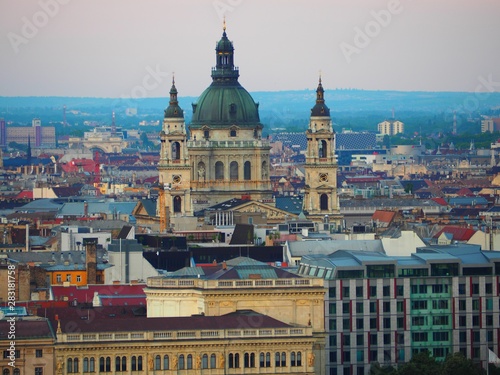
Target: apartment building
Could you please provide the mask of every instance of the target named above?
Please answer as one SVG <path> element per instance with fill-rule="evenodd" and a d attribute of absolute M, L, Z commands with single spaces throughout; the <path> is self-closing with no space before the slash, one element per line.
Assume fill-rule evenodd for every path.
<path fill-rule="evenodd" d="M 459 245 L 422 247 L 410 256 L 389 256 L 383 253 L 359 251 L 338 251 L 327 256 L 303 256 L 298 274 L 318 277 L 328 280 L 328 294 L 325 300 L 325 326 L 327 331 L 326 350 L 326 373 L 332 375 L 368 374 L 372 362 L 394 366 L 409 361 L 414 354 L 428 349 L 435 358 L 442 360 L 450 353 L 460 352 L 486 367 L 489 348 L 498 354 L 500 325 L 499 319 L 500 303 L 499 294 L 500 252 L 481 250 L 480 245 Z"/>

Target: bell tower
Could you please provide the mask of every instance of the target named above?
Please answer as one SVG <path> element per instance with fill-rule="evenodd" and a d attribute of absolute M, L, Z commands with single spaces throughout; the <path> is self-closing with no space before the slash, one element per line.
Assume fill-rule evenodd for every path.
<path fill-rule="evenodd" d="M 320 76 L 318 86 L 316 92 L 316 104 L 311 110 L 309 126 L 306 132 L 307 144 L 305 170 L 305 192 L 303 204 L 303 208 L 308 218 L 316 222 L 333 223 L 340 224 L 341 218 L 338 205 L 337 190 L 337 163 L 335 157 L 335 134 L 330 116 L 330 109 L 326 106 L 324 98 L 324 91 Z"/>
<path fill-rule="evenodd" d="M 172 79 L 172 85 L 170 91 L 170 98 L 169 105 L 164 112 L 164 116 L 160 138 L 161 145 L 159 165 L 159 182 L 163 191 L 164 199 L 158 199 L 166 207 L 159 207 L 160 217 L 163 213 L 170 218 L 178 216 L 192 216 L 191 198 L 190 193 L 191 175 L 191 171 L 187 146 L 187 137 L 183 112 L 178 103 L 177 92 L 174 79 Z"/>

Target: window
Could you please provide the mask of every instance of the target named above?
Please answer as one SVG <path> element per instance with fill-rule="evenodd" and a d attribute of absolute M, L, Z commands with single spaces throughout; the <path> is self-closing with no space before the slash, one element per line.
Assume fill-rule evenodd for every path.
<path fill-rule="evenodd" d="M 385 329 L 390 329 L 391 327 L 391 319 L 389 318 L 384 318 L 383 321 L 383 325 Z"/>
<path fill-rule="evenodd" d="M 91 372 L 95 372 L 95 361 L 94 357 L 90 357 L 89 362 L 89 371 Z"/>
<path fill-rule="evenodd" d="M 363 346 L 364 344 L 364 336 L 363 334 L 360 334 L 356 335 L 356 345 L 359 346 Z"/>
<path fill-rule="evenodd" d="M 490 327 L 493 326 L 493 315 L 489 314 L 487 315 L 486 316 L 486 326 Z"/>
<path fill-rule="evenodd" d="M 330 287 L 329 290 L 329 298 L 336 298 L 336 287 Z"/>
<path fill-rule="evenodd" d="M 421 326 L 425 325 L 425 317 L 423 316 L 414 316 L 411 318 L 412 326 Z"/>
<path fill-rule="evenodd" d="M 466 343 L 467 338 L 467 334 L 466 331 L 460 331 L 459 334 L 459 341 L 463 343 Z"/>
<path fill-rule="evenodd" d="M 465 283 L 461 283 L 460 285 L 459 283 L 459 294 L 461 295 L 465 295 L 466 293 L 466 287 Z"/>
<path fill-rule="evenodd" d="M 370 313 L 376 313 L 377 309 L 376 306 L 376 302 L 370 302 Z"/>
<path fill-rule="evenodd" d="M 437 331 L 433 332 L 433 340 L 436 341 L 448 341 L 449 339 L 449 333 L 446 331 Z"/>
<path fill-rule="evenodd" d="M 61 283 L 62 282 L 62 278 L 61 274 L 57 274 L 56 277 L 56 281 L 57 283 Z"/>
<path fill-rule="evenodd" d="M 250 161 L 246 161 L 244 164 L 244 180 L 251 180 L 251 163 Z"/>
<path fill-rule="evenodd" d="M 473 283 L 472 286 L 472 293 L 475 294 L 479 294 L 479 284 L 477 283 Z"/>
<path fill-rule="evenodd" d="M 473 315 L 472 320 L 472 322 L 473 326 L 479 326 L 480 319 L 479 315 Z"/>
<path fill-rule="evenodd" d="M 35 375 L 43 375 L 43 368 L 41 367 L 35 367 Z"/>
<path fill-rule="evenodd" d="M 404 312 L 404 301 L 397 301 L 396 304 L 396 308 L 397 312 Z"/>
<path fill-rule="evenodd" d="M 336 346 L 337 344 L 337 336 L 335 335 L 330 335 L 329 338 L 329 345 L 332 346 Z"/>
<path fill-rule="evenodd" d="M 466 309 L 466 300 L 459 300 L 459 311 L 465 311 Z"/>
<path fill-rule="evenodd" d="M 404 286 L 402 285 L 398 285 L 397 288 L 397 296 L 404 296 Z"/>
<path fill-rule="evenodd" d="M 348 302 L 346 302 L 342 304 L 343 309 L 341 310 L 343 310 L 343 314 L 349 314 L 350 310 L 350 303 Z"/>
<path fill-rule="evenodd" d="M 207 354 L 203 354 L 202 358 L 201 367 L 203 369 L 208 369 L 208 356 Z"/>
<path fill-rule="evenodd" d="M 350 350 L 347 350 L 343 352 L 343 358 L 344 362 L 350 362 L 351 360 L 351 354 Z"/>
<path fill-rule="evenodd" d="M 192 369 L 193 367 L 193 359 L 191 354 L 190 354 L 188 355 L 187 356 L 187 364 L 186 368 L 188 369 Z"/>
<path fill-rule="evenodd" d="M 337 352 L 335 351 L 330 351 L 329 354 L 329 362 L 332 363 L 337 363 Z"/>
<path fill-rule="evenodd" d="M 359 286 L 357 286 L 356 289 L 356 297 L 363 297 L 363 287 Z"/>
<path fill-rule="evenodd" d="M 71 282 L 71 274 L 66 274 L 66 280 L 67 282 Z"/>
<path fill-rule="evenodd" d="M 378 339 L 378 334 L 376 333 L 372 334 L 370 334 L 370 345 L 377 345 Z"/>
<path fill-rule="evenodd" d="M 336 314 L 336 303 L 330 303 L 329 306 L 329 313 L 333 315 L 334 314 Z"/>
<path fill-rule="evenodd" d="M 391 334 L 384 334 L 383 337 L 384 345 L 390 345 L 391 343 Z"/>
<path fill-rule="evenodd" d="M 427 308 L 427 300 L 416 300 L 411 302 L 412 307 L 411 305 L 412 310 L 426 310 Z"/>
<path fill-rule="evenodd" d="M 377 294 L 377 287 L 375 286 L 370 286 L 370 297 L 376 298 Z"/>
<path fill-rule="evenodd" d="M 81 275 L 77 275 L 76 278 L 76 280 L 77 282 L 81 282 Z"/>
<path fill-rule="evenodd" d="M 208 130 L 204 130 L 204 138 L 208 140 L 210 137 L 210 131 Z"/>
<path fill-rule="evenodd" d="M 154 365 L 154 369 L 157 370 L 161 370 L 161 357 L 160 355 L 156 355 L 155 358 Z"/>
<path fill-rule="evenodd" d="M 284 352 L 282 352 L 281 357 L 281 367 L 286 367 L 286 353 Z"/>
<path fill-rule="evenodd" d="M 231 129 L 230 132 L 230 137 L 236 137 L 237 135 L 236 129 Z"/>
<path fill-rule="evenodd" d="M 364 327 L 364 322 L 363 318 L 360 318 L 356 319 L 356 327 L 358 330 L 362 330 Z"/>
<path fill-rule="evenodd" d="M 433 300 L 432 303 L 432 308 L 435 309 L 448 309 L 448 300 Z"/>
<path fill-rule="evenodd" d="M 383 312 L 389 313 L 390 311 L 390 302 L 383 302 Z"/>
<path fill-rule="evenodd" d="M 377 329 L 377 318 L 370 318 L 370 329 Z"/>
<path fill-rule="evenodd" d="M 376 350 L 370 350 L 370 361 L 378 361 L 378 351 Z"/>
<path fill-rule="evenodd" d="M 400 329 L 404 329 L 404 319 L 406 319 L 402 317 L 398 317 L 397 320 L 397 328 Z"/>
<path fill-rule="evenodd" d="M 43 353 L 42 349 L 36 349 L 35 356 L 36 358 L 40 358 L 43 357 Z"/>
<path fill-rule="evenodd" d="M 245 353 L 244 356 L 244 367 L 247 368 L 251 368 L 255 367 L 255 354 L 253 353 Z"/>
<path fill-rule="evenodd" d="M 492 283 L 486 283 L 485 286 L 485 293 L 488 294 L 492 294 L 493 289 L 492 288 Z"/>
<path fill-rule="evenodd" d="M 169 357 L 168 355 L 164 355 L 163 360 L 163 368 L 164 370 L 168 370 L 170 366 L 169 365 Z"/>
<path fill-rule="evenodd" d="M 137 360 L 136 356 L 132 356 L 131 361 L 131 370 L 133 371 L 137 371 Z M 103 370 L 100 364 L 100 371 L 104 371 Z M 100 362 L 101 364 L 101 360 L 103 359 L 101 356 Z"/>
<path fill-rule="evenodd" d="M 362 314 L 363 312 L 363 302 L 357 302 L 356 305 L 356 313 L 358 314 Z"/>
<path fill-rule="evenodd" d="M 459 326 L 462 327 L 466 327 L 467 323 L 466 322 L 466 316 L 464 315 L 460 315 L 459 318 Z"/>
<path fill-rule="evenodd" d="M 330 319 L 329 322 L 329 327 L 330 331 L 336 331 L 337 329 L 336 319 Z"/>
<path fill-rule="evenodd" d="M 344 320 L 343 318 L 343 330 L 350 330 L 350 320 L 349 318 L 345 318 Z"/>
<path fill-rule="evenodd" d="M 301 359 L 301 352 L 296 352 L 298 353 L 292 352 L 291 353 L 291 366 L 293 367 L 297 367 L 302 366 Z"/>
<path fill-rule="evenodd" d="M 239 178 L 239 167 L 237 162 L 236 161 L 232 161 L 230 164 L 230 180 L 238 180 Z"/>
<path fill-rule="evenodd" d="M 385 297 L 389 297 L 390 295 L 390 286 L 384 286 L 383 289 L 383 296 Z"/>
<path fill-rule="evenodd" d="M 480 302 L 479 304 L 479 299 L 473 299 L 472 302 L 472 310 L 477 311 L 479 310 Z"/>
<path fill-rule="evenodd" d="M 448 315 L 440 315 L 436 316 L 433 316 L 432 319 L 432 324 L 435 325 L 448 325 L 449 319 Z"/>
<path fill-rule="evenodd" d="M 181 354 L 178 359 L 178 369 L 181 370 L 185 369 L 185 358 L 183 354 Z"/>
<path fill-rule="evenodd" d="M 127 369 L 127 360 L 126 356 L 122 356 L 121 363 L 121 369 L 122 371 L 126 371 Z"/>
<path fill-rule="evenodd" d="M 218 180 L 224 180 L 224 165 L 221 161 L 217 161 L 215 164 L 215 179 Z"/>
<path fill-rule="evenodd" d="M 350 297 L 350 290 L 348 286 L 347 287 L 343 287 L 342 290 L 342 297 L 345 299 L 349 299 Z"/>
<path fill-rule="evenodd" d="M 229 368 L 238 368 L 240 367 L 239 362 L 239 353 L 230 353 L 229 356 Z"/>
<path fill-rule="evenodd" d="M 412 341 L 417 342 L 424 342 L 428 341 L 428 333 L 426 332 L 413 332 L 412 335 Z"/>
<path fill-rule="evenodd" d="M 350 346 L 350 334 L 347 334 L 343 335 L 343 345 L 346 346 Z"/>

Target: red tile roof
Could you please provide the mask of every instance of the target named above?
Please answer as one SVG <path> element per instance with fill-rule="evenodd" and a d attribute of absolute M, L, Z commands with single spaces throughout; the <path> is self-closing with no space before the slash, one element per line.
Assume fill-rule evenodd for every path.
<path fill-rule="evenodd" d="M 23 190 L 25 191 L 21 191 L 15 198 L 16 199 L 33 199 L 33 191 L 27 190 Z"/>
<path fill-rule="evenodd" d="M 391 223 L 393 220 L 396 214 L 396 212 L 394 211 L 376 210 L 372 216 L 372 220 L 384 223 Z"/>
<path fill-rule="evenodd" d="M 440 205 L 445 206 L 449 205 L 448 204 L 444 198 L 437 197 L 439 198 L 432 198 L 432 200 Z"/>
<path fill-rule="evenodd" d="M 26 318 L 16 319 L 15 326 L 15 340 L 27 339 L 48 338 L 54 338 L 48 319 L 44 319 L 42 318 L 34 320 L 32 318 L 24 319 Z M 8 340 L 8 335 L 10 326 L 10 322 L 7 320 L 0 320 L 0 340 Z"/>
<path fill-rule="evenodd" d="M 437 238 L 443 233 L 448 233 L 453 235 L 452 240 L 457 241 L 467 241 L 474 235 L 476 231 L 472 229 L 460 227 L 448 226 L 446 226 L 433 236 L 433 238 Z"/>

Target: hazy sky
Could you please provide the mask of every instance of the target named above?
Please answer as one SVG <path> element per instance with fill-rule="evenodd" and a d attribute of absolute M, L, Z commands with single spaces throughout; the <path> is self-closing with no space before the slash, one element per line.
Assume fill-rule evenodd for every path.
<path fill-rule="evenodd" d="M 325 89 L 342 88 L 357 88 L 373 90 L 481 91 L 500 90 L 500 1 L 494 0 L 205 0 L 0 0 L 0 61 L 2 69 L 0 77 L 0 96 L 30 96 L 167 97 L 170 86 L 171 72 L 175 72 L 176 83 L 180 96 L 198 96 L 210 83 L 211 67 L 215 65 L 215 43 L 221 38 L 223 14 L 226 18 L 228 38 L 235 43 L 235 63 L 240 69 L 240 82 L 248 91 L 270 91 L 315 88 L 320 69 Z"/>

